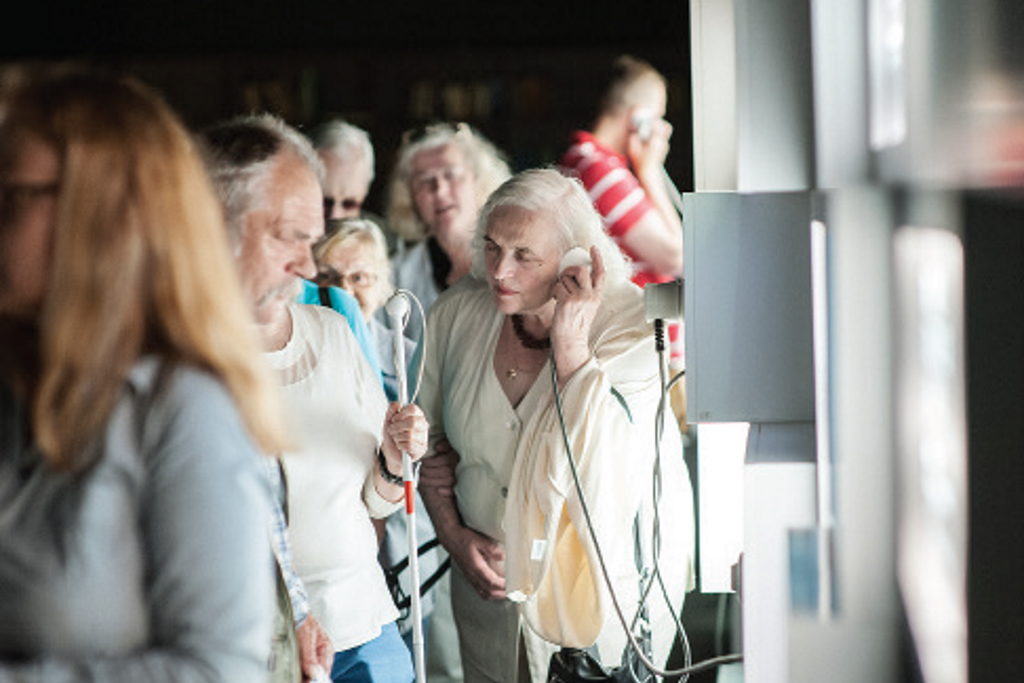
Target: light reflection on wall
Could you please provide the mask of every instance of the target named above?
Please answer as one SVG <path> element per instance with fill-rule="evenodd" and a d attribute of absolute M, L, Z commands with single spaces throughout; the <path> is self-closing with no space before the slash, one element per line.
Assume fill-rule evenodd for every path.
<path fill-rule="evenodd" d="M 906 23 L 906 9 L 904 0 L 869 0 L 869 79 L 871 112 L 870 117 L 870 143 L 873 150 L 878 151 L 897 146 L 907 138 L 907 103 L 905 53 Z"/>
<path fill-rule="evenodd" d="M 700 483 L 700 560 L 701 592 L 706 593 L 733 593 L 731 568 L 738 562 L 743 546 L 743 470 L 750 424 L 743 423 L 703 423 L 698 426 L 698 479 Z"/>
<path fill-rule="evenodd" d="M 959 238 L 948 230 L 903 226 L 894 237 L 898 322 L 897 437 L 900 463 L 898 497 L 898 579 L 925 683 L 967 683 L 966 559 L 967 555 L 967 476 L 963 309 L 963 250 Z"/>

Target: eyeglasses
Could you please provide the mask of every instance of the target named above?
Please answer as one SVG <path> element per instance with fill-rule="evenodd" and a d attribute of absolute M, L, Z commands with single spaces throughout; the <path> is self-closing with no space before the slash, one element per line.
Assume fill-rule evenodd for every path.
<path fill-rule="evenodd" d="M 316 283 L 321 286 L 334 286 L 348 289 L 345 285 L 350 285 L 352 289 L 362 290 L 370 287 L 375 284 L 377 279 L 376 274 L 364 271 L 357 271 L 350 273 L 339 273 L 332 268 L 329 268 L 318 273 L 315 279 Z"/>
<path fill-rule="evenodd" d="M 56 196 L 60 189 L 60 183 L 56 181 L 45 183 L 22 183 L 1 181 L 0 186 L 0 224 L 8 225 L 22 217 L 38 200 Z"/>
<path fill-rule="evenodd" d="M 346 198 L 339 201 L 330 196 L 325 196 L 323 202 L 325 215 L 329 217 L 337 204 L 345 211 L 350 212 L 357 211 L 361 208 L 363 201 L 352 198 Z"/>
<path fill-rule="evenodd" d="M 435 122 L 404 131 L 402 138 L 402 146 L 405 147 L 419 143 L 429 138 L 439 138 L 459 136 L 472 137 L 470 126 L 464 122 L 451 123 L 445 122 Z"/>

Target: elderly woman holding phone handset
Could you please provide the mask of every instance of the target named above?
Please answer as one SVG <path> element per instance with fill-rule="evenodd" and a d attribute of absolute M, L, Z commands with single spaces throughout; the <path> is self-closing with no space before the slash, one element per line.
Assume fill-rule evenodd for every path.
<path fill-rule="evenodd" d="M 419 401 L 431 425 L 432 442 L 447 439 L 459 458 L 443 455 L 423 466 L 420 489 L 440 539 L 453 558 L 452 598 L 466 681 L 544 681 L 551 652 L 558 646 L 585 647 L 596 644 L 605 667 L 618 664 L 626 640 L 605 584 L 574 482 L 554 393 L 559 392 L 568 443 L 616 596 L 630 620 L 639 601 L 632 529 L 637 510 L 646 509 L 646 525 L 650 527 L 656 414 L 660 396 L 659 370 L 651 323 L 645 323 L 642 292 L 629 282 L 626 262 L 602 230 L 601 221 L 580 184 L 548 168 L 515 175 L 490 196 L 478 219 L 472 276 L 464 279 L 435 302 L 428 318 L 428 344 Z M 669 429 L 662 442 L 661 477 L 666 493 L 659 506 L 664 544 L 659 563 L 677 611 L 691 579 L 692 501 L 677 431 Z M 676 632 L 663 604 L 653 601 L 656 658 L 663 662 Z M 588 252 L 590 265 L 565 256 L 577 246 Z"/>

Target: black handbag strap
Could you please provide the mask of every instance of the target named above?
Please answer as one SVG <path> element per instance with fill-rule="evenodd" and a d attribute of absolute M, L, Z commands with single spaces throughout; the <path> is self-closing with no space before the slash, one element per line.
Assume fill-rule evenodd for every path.
<path fill-rule="evenodd" d="M 411 607 L 411 596 L 405 596 L 401 590 L 398 578 L 400 573 L 409 566 L 409 558 L 405 557 L 394 565 L 383 569 L 388 587 L 397 608 L 401 611 L 405 611 Z M 419 593 L 422 598 L 444 575 L 451 565 L 451 557 L 446 557 L 437 568 L 419 587 Z M 440 545 L 440 540 L 433 538 L 419 546 L 416 554 L 419 556 Z"/>

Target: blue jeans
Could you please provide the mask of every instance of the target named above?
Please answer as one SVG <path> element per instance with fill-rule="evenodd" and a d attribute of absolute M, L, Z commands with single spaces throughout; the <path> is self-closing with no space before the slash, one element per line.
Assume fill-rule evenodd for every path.
<path fill-rule="evenodd" d="M 415 673 L 410 652 L 400 635 L 396 624 L 392 622 L 383 627 L 380 636 L 361 645 L 336 653 L 331 673 L 333 683 L 411 683 L 415 678 Z"/>
<path fill-rule="evenodd" d="M 413 629 L 411 629 L 401 636 L 403 641 L 411 654 L 414 654 L 414 648 L 413 641 L 414 633 Z M 430 617 L 428 616 L 422 619 L 422 631 L 424 644 L 424 648 L 426 645 L 426 635 L 430 619 Z"/>

